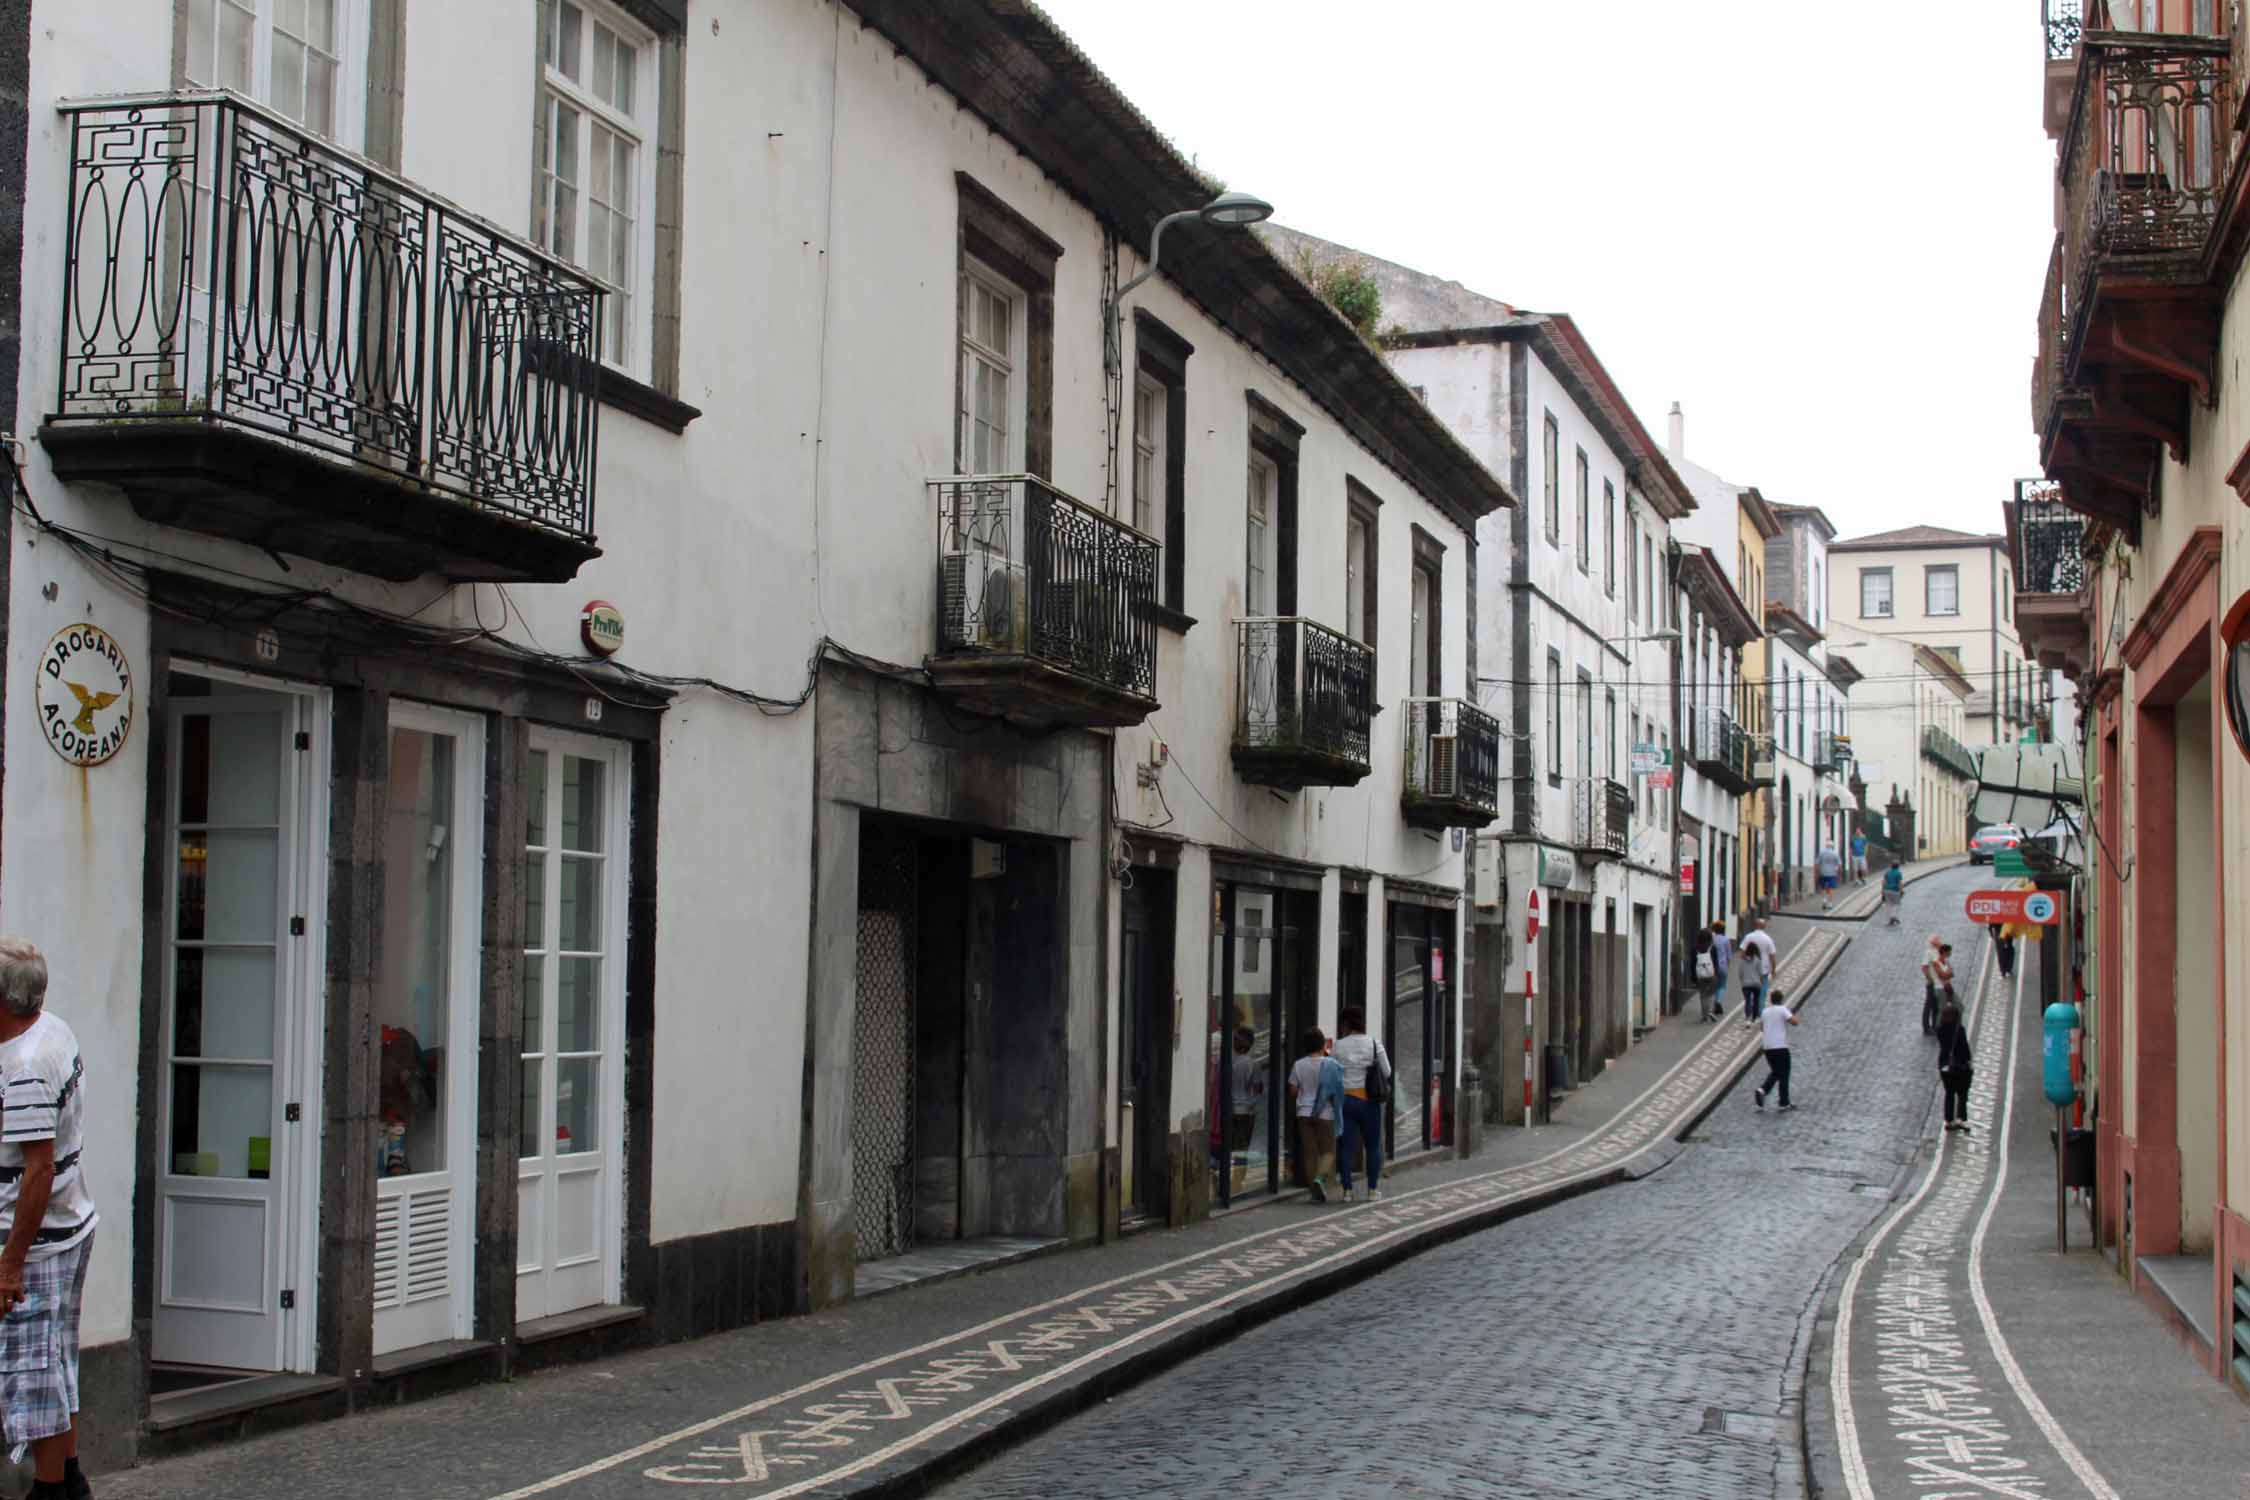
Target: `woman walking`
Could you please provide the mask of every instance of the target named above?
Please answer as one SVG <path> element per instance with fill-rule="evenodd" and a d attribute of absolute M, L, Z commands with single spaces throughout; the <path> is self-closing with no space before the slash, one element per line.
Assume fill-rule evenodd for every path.
<path fill-rule="evenodd" d="M 1970 1042 L 1959 1005 L 1949 998 L 1940 1011 L 1937 1026 L 1939 1076 L 1944 1095 L 1943 1112 L 1944 1128 L 1948 1131 L 1968 1131 L 1967 1098 L 1974 1075 Z"/>
<path fill-rule="evenodd" d="M 1935 1032 L 1941 1004 L 1952 999 L 1954 972 L 1951 962 L 1952 945 L 1942 942 L 1937 934 L 1932 933 L 1922 967 L 1925 984 L 1925 998 L 1922 1016 L 1922 1033 L 1929 1036 Z"/>
<path fill-rule="evenodd" d="M 1714 1005 L 1714 996 L 1719 978 L 1712 934 L 1709 928 L 1697 927 L 1692 961 L 1694 985 L 1699 1002 L 1699 1020 L 1705 1023 L 1717 1022 L 1719 1014 Z"/>
<path fill-rule="evenodd" d="M 1360 1148 L 1365 1148 L 1368 1201 L 1379 1201 L 1383 1145 L 1383 1119 L 1393 1070 L 1382 1044 L 1366 1034 L 1366 1016 L 1363 1007 L 1346 1007 L 1339 1015 L 1340 1036 L 1332 1054 L 1342 1073 L 1343 1115 L 1338 1161 L 1338 1174 L 1345 1204 L 1355 1201 L 1353 1170 Z"/>
<path fill-rule="evenodd" d="M 1315 1203 L 1327 1202 L 1325 1179 L 1332 1166 L 1336 1149 L 1338 1118 L 1344 1098 L 1341 1066 L 1326 1054 L 1328 1040 L 1318 1027 L 1307 1029 L 1300 1037 L 1300 1056 L 1290 1072 L 1290 1085 L 1294 1096 L 1300 1172 Z"/>

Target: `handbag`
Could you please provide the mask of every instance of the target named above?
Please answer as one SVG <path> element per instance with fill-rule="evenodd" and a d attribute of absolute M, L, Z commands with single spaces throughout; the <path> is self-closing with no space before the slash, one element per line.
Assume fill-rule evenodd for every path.
<path fill-rule="evenodd" d="M 1365 1075 L 1364 1091 L 1370 1104 L 1387 1104 L 1391 1096 L 1391 1080 L 1383 1065 L 1382 1055 L 1379 1051 L 1371 1056 Z"/>
<path fill-rule="evenodd" d="M 1716 979 L 1716 964 L 1712 953 L 1707 950 L 1696 954 L 1695 969 L 1695 977 L 1700 981 L 1712 981 Z"/>

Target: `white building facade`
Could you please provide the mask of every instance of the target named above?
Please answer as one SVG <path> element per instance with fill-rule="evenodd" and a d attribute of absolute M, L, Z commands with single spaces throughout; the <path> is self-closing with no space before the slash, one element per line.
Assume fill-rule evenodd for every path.
<path fill-rule="evenodd" d="M 1402 1063 L 1397 1145 L 1445 1145 L 1457 1105 L 1464 857 L 1449 834 L 1498 812 L 1498 727 L 1473 714 L 1477 527 L 1508 490 L 1258 241 L 1213 223 L 1174 228 L 1167 266 L 1106 323 L 1152 225 L 1210 191 L 1043 19 L 1008 6 L 758 6 L 690 24 L 685 0 L 460 9 L 398 0 L 273 0 L 41 7 L 31 38 L 18 455 L 37 518 L 13 524 L 0 908 L 45 949 L 90 1077 L 89 1177 L 106 1214 L 84 1324 L 89 1429 L 122 1448 L 223 1435 L 150 1407 L 151 1371 L 211 1370 L 326 1409 L 818 1307 L 854 1294 L 861 1265 L 915 1244 L 1001 1234 L 1096 1239 L 1133 1213 L 1177 1220 L 1281 1180 L 1278 1065 L 1294 1030 L 1361 1002 Z M 84 685 L 85 732 L 47 715 L 34 688 L 50 643 L 121 678 Z M 1055 71 L 1099 107 L 1069 131 L 1027 109 L 1008 81 Z M 1213 1063 L 1246 1027 L 1248 1071 Z M 1129 190 L 1102 163 L 1146 162 Z"/>

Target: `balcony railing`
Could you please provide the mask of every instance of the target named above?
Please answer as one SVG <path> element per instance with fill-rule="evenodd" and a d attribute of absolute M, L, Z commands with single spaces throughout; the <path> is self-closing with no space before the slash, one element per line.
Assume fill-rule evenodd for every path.
<path fill-rule="evenodd" d="M 2085 24 L 2084 0 L 2043 0 L 2043 17 L 2045 36 L 2046 56 L 2049 61 L 2063 61 L 2075 56 Z"/>
<path fill-rule="evenodd" d="M 1633 811 L 1633 794 L 1624 783 L 1606 778 L 1588 778 L 1576 782 L 1574 788 L 1574 844 L 1580 849 L 1602 856 L 1623 857 L 1628 850 L 1630 821 Z"/>
<path fill-rule="evenodd" d="M 2033 431 L 2044 436 L 2048 430 L 2064 387 L 2065 330 L 2068 325 L 2068 295 L 2064 272 L 2065 236 L 2058 233 L 2054 239 L 2038 314 L 2037 331 L 2037 352 L 2032 381 Z"/>
<path fill-rule="evenodd" d="M 1694 732 L 1692 756 L 1699 771 L 1727 791 L 1739 795 L 1752 789 L 1750 738 L 1730 715 L 1716 705 L 1703 705 L 1688 717 Z"/>
<path fill-rule="evenodd" d="M 387 486 L 386 503 L 404 513 L 422 495 L 486 517 L 571 541 L 592 556 L 601 288 L 572 267 L 355 155 L 336 149 L 256 104 L 228 94 L 179 93 L 68 104 L 70 165 L 62 308 L 63 346 L 50 431 L 75 453 L 96 429 L 112 438 L 182 427 L 253 436 L 267 466 L 296 455 L 341 462 L 346 481 Z M 428 519 L 401 514 L 404 529 L 428 529 Z"/>
<path fill-rule="evenodd" d="M 2093 281 L 2105 263 L 2122 258 L 2200 253 L 2218 214 L 2233 139 L 2230 44 L 2220 37 L 2104 31 L 2086 34 L 2061 154 L 2061 178 L 2068 200 L 2062 268 L 2063 378 L 2075 370 Z"/>
<path fill-rule="evenodd" d="M 2019 481 L 2016 501 L 2014 566 L 2018 592 L 2075 596 L 2081 592 L 2085 579 L 2084 545 L 2087 517 L 2063 504 L 2055 486 L 2041 482 Z"/>
<path fill-rule="evenodd" d="M 1839 774 L 1848 759 L 1848 742 L 1839 742 L 1838 736 L 1828 731 L 1816 731 L 1813 736 L 1811 764 L 1817 774 Z"/>
<path fill-rule="evenodd" d="M 1484 827 L 1498 816 L 1500 736 L 1498 720 L 1462 699 L 1417 697 L 1404 700 L 1405 766 L 1401 808 L 1408 822 L 1422 827 Z"/>
<path fill-rule="evenodd" d="M 1152 617 L 1158 561 L 1158 545 L 1143 534 L 1031 475 L 951 476 L 930 481 L 938 525 L 937 647 L 929 666 L 937 685 L 981 711 L 1026 724 L 1118 725 L 1141 722 L 1155 707 L 1155 629 Z"/>
<path fill-rule="evenodd" d="M 1921 747 L 1923 755 L 1940 766 L 1968 780 L 1977 780 L 1980 775 L 1980 767 L 1976 755 L 1948 732 L 1933 725 L 1924 727 Z"/>
<path fill-rule="evenodd" d="M 1290 789 L 1311 785 L 1351 785 L 1370 770 L 1370 734 L 1373 716 L 1374 657 L 1371 648 L 1315 621 L 1299 617 L 1258 616 L 1239 620 L 1236 731 L 1232 758 L 1245 781 Z"/>

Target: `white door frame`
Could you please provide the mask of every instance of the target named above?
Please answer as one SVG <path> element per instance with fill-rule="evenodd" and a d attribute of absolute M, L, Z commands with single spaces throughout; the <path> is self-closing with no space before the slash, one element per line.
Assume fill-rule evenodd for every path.
<path fill-rule="evenodd" d="M 280 855 L 286 862 L 277 880 L 277 987 L 272 1080 L 275 1104 L 297 1103 L 299 1118 L 275 1132 L 269 1174 L 276 1227 L 270 1235 L 265 1295 L 276 1300 L 284 1288 L 294 1291 L 293 1307 L 276 1309 L 275 1369 L 308 1373 L 315 1368 L 320 1256 L 319 1218 L 326 1007 L 326 891 L 331 693 L 319 685 L 261 676 L 184 660 L 173 661 L 170 672 L 278 696 L 291 702 L 290 733 L 306 736 L 304 749 L 284 747 Z M 168 710 L 161 856 L 165 863 L 160 1013 L 156 1175 L 158 1200 L 154 1304 L 162 1312 L 170 1227 L 164 1183 L 171 1171 L 172 1068 L 169 1063 L 176 981 L 175 933 L 178 908 L 179 718 L 194 710 L 196 699 L 172 699 Z M 304 919 L 302 935 L 288 931 L 292 915 Z"/>
<path fill-rule="evenodd" d="M 550 794 L 560 798 L 559 757 L 567 755 L 595 761 L 605 766 L 604 848 L 607 865 L 601 916 L 604 948 L 601 988 L 601 1078 L 602 1166 L 609 1179 L 602 1191 L 598 1240 L 602 1247 L 601 1304 L 621 1302 L 625 1180 L 624 1137 L 625 1006 L 630 864 L 631 743 L 534 725 L 529 729 L 529 750 L 558 756 L 547 783 Z M 556 1272 L 558 1222 L 551 1193 L 539 1224 L 542 1244 L 517 1244 L 519 1321 L 524 1275 Z M 539 1155 L 519 1158 L 518 1186 L 555 1175 L 550 1165 L 552 1140 L 544 1131 L 545 1114 L 555 1106 L 555 1090 L 543 1087 L 540 1095 L 541 1121 L 524 1121 L 521 1129 L 542 1131 Z M 561 863 L 559 818 L 549 817 L 544 912 L 559 922 Z M 550 959 L 542 974 L 542 1068 L 553 1059 L 544 1037 L 556 1027 L 560 964 Z M 527 948 L 535 935 L 525 934 Z"/>
<path fill-rule="evenodd" d="M 477 1082 L 482 1011 L 483 897 L 485 802 L 485 719 L 481 714 L 392 699 L 388 727 L 453 738 L 457 746 L 447 858 L 452 861 L 447 1026 L 445 1034 L 446 1166 L 443 1172 L 377 1179 L 377 1197 L 406 1195 L 435 1176 L 448 1176 L 448 1307 L 442 1319 L 429 1319 L 431 1338 L 409 1336 L 394 1345 L 376 1337 L 377 1354 L 443 1338 L 468 1339 L 473 1328 L 475 1186 L 477 1178 Z M 385 1321 L 377 1309 L 378 1328 Z"/>

